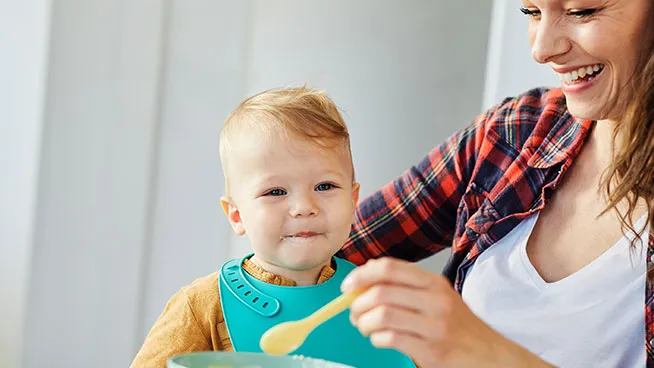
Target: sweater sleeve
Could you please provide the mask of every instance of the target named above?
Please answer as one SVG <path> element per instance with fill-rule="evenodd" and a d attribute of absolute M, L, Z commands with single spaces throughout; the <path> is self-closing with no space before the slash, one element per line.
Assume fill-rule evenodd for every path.
<path fill-rule="evenodd" d="M 178 354 L 201 351 L 223 350 L 221 345 L 220 326 L 216 326 L 216 322 L 223 322 L 222 313 L 220 306 L 215 276 L 201 279 L 177 292 L 168 302 L 164 310 L 155 323 L 148 334 L 142 346 L 131 365 L 132 368 L 149 368 L 158 367 L 165 368 L 167 359 Z"/>

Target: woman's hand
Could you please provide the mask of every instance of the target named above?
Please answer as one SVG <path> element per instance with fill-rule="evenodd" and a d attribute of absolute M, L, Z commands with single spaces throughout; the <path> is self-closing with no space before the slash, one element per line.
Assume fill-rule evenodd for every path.
<path fill-rule="evenodd" d="M 397 349 L 409 356 L 422 368 L 437 367 L 552 367 L 525 349 L 505 338 L 474 315 L 445 277 L 420 269 L 417 265 L 391 258 L 383 258 L 370 261 L 353 271 L 343 283 L 343 292 L 369 288 L 351 305 L 351 320 L 363 334 L 370 337 L 372 343 L 377 347 Z"/>

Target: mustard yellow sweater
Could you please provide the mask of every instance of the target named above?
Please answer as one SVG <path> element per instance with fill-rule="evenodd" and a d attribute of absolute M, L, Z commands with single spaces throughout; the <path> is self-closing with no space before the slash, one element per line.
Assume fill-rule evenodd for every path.
<path fill-rule="evenodd" d="M 147 368 L 164 367 L 168 358 L 179 354 L 198 351 L 234 351 L 228 334 L 219 297 L 218 284 L 218 273 L 216 272 L 195 281 L 191 284 L 183 288 L 172 297 L 150 331 L 131 365 L 132 368 Z M 246 260 L 243 265 L 243 269 L 257 279 L 276 285 L 295 286 L 295 282 L 263 270 L 251 261 Z M 324 282 L 333 276 L 335 271 L 330 266 L 325 266 L 321 271 L 317 284 Z"/>

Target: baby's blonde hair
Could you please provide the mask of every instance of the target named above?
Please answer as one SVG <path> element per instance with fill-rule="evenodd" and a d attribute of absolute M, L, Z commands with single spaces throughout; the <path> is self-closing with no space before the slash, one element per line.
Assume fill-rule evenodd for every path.
<path fill-rule="evenodd" d="M 272 89 L 259 93 L 244 100 L 236 108 L 227 118 L 220 133 L 220 155 L 225 177 L 226 192 L 229 193 L 228 175 L 232 146 L 236 140 L 235 137 L 244 133 L 293 138 L 305 139 L 322 147 L 331 147 L 335 144 L 342 144 L 351 160 L 350 136 L 346 125 L 336 105 L 323 91 L 302 86 Z"/>

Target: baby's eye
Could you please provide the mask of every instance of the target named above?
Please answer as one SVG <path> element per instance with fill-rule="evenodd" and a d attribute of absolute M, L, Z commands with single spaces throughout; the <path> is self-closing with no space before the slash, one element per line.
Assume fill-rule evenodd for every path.
<path fill-rule="evenodd" d="M 282 189 L 273 189 L 264 194 L 267 196 L 282 196 L 286 194 L 286 193 L 287 192 Z"/>
<path fill-rule="evenodd" d="M 320 183 L 316 188 L 317 191 L 327 191 L 336 187 L 334 184 L 328 183 Z"/>

